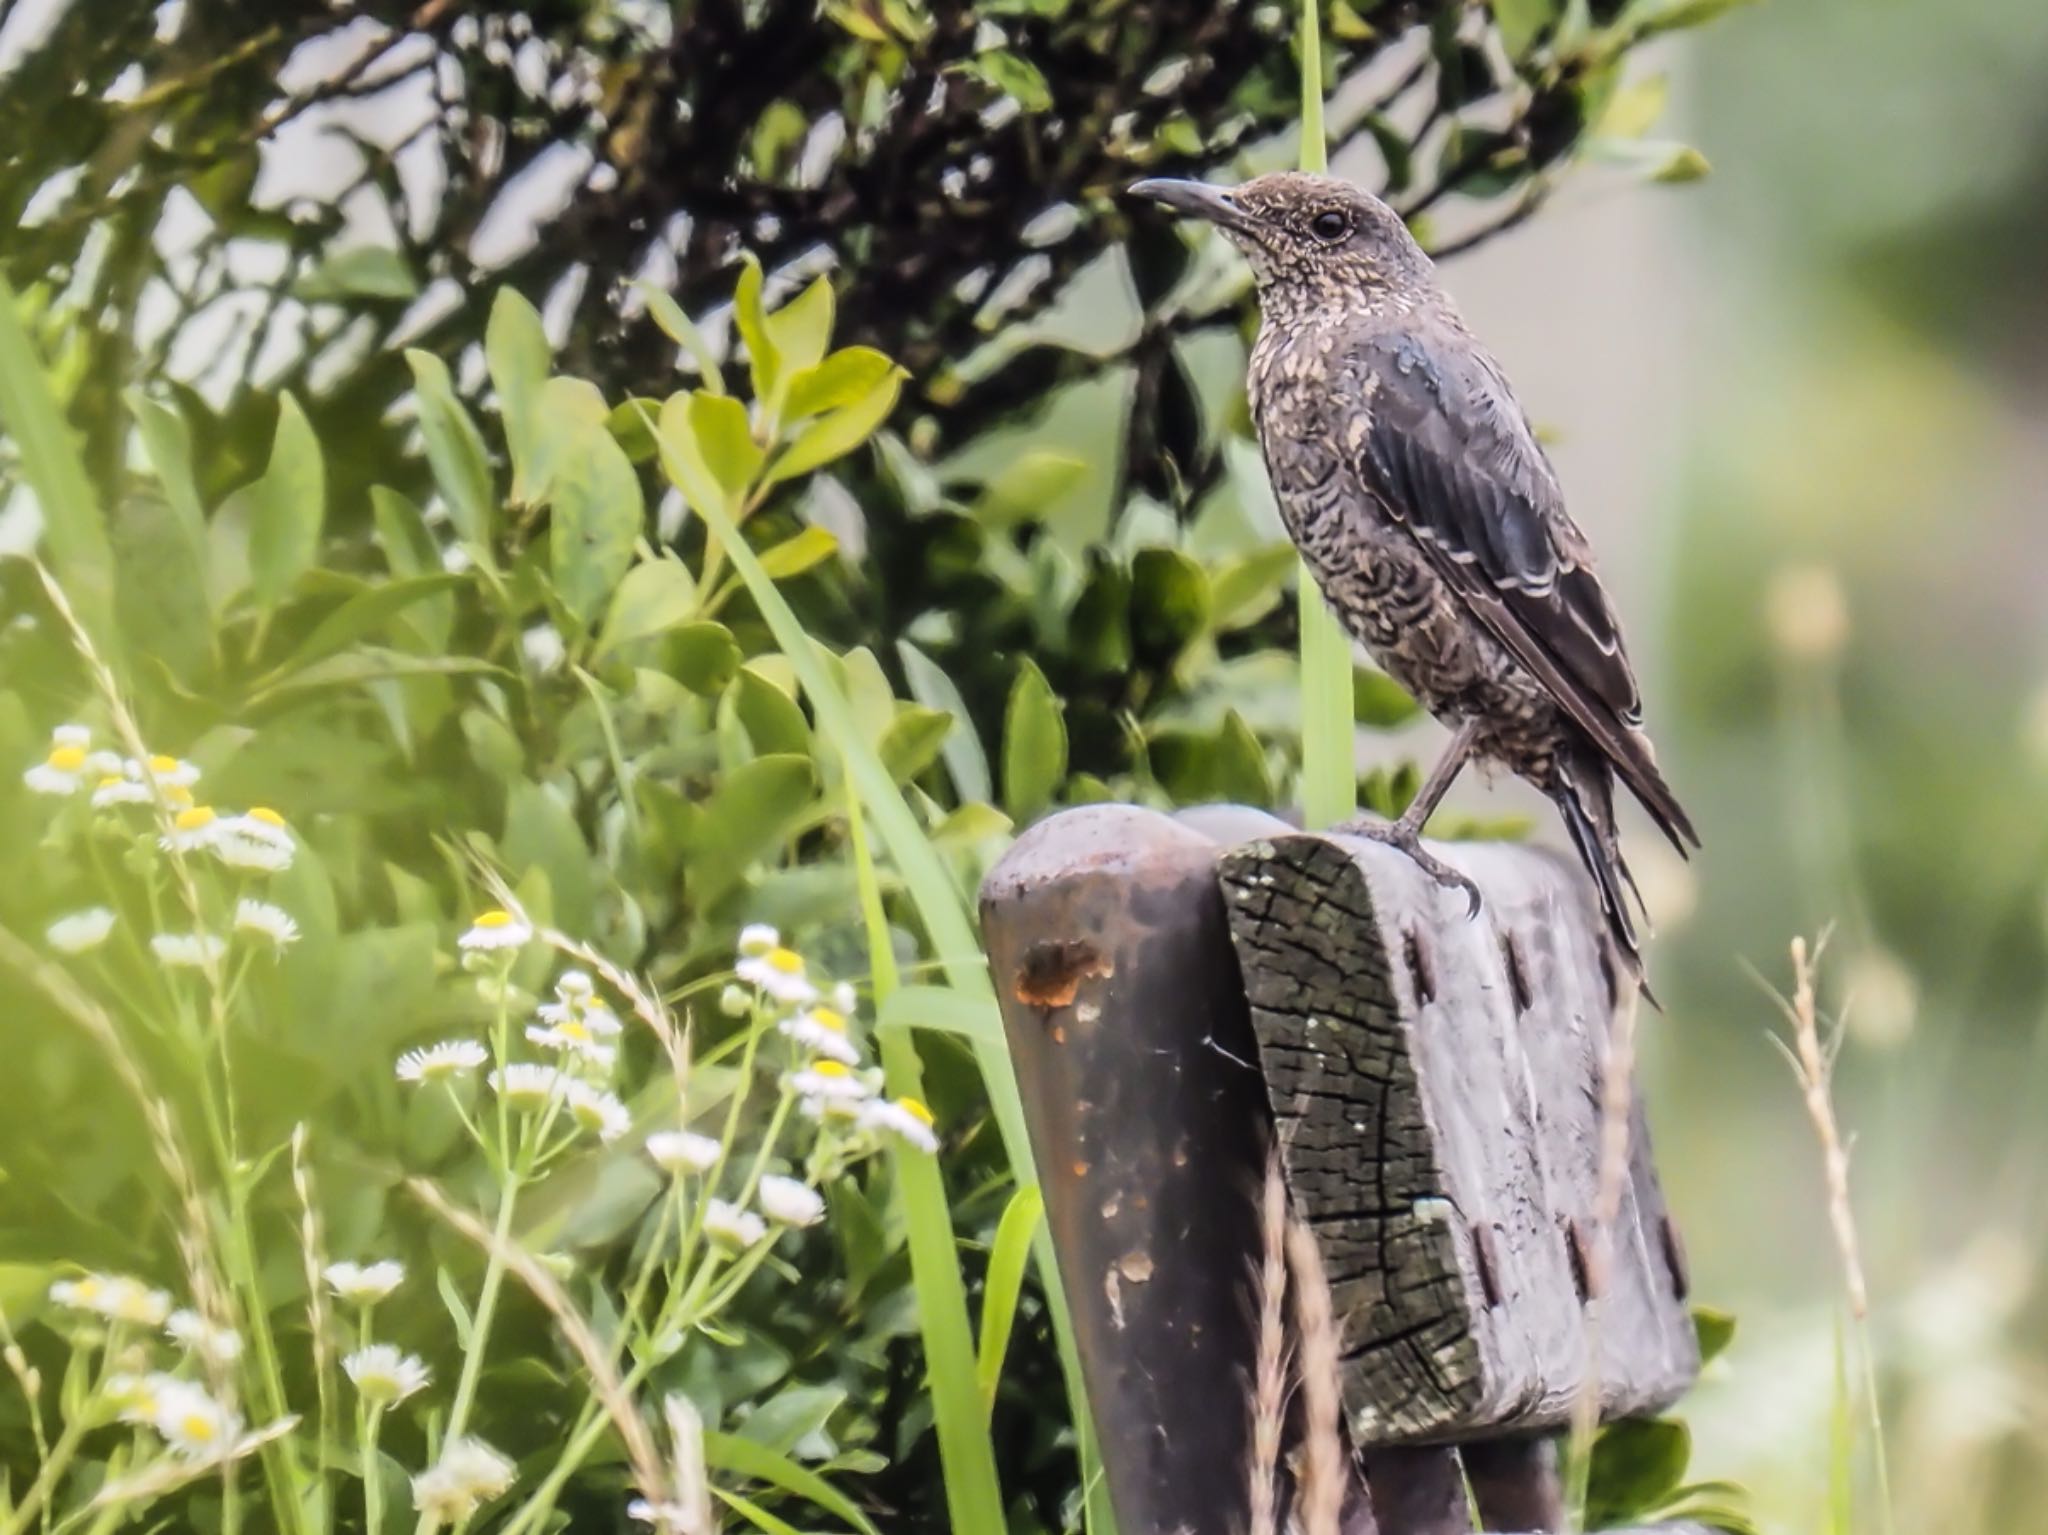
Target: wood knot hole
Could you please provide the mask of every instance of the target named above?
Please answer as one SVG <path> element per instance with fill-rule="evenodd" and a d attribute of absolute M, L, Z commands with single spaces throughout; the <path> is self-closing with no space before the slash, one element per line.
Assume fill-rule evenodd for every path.
<path fill-rule="evenodd" d="M 1404 931 L 1404 957 L 1418 1003 L 1425 1005 L 1434 1001 L 1437 993 L 1432 952 L 1427 941 L 1418 929 L 1410 928 Z"/>
<path fill-rule="evenodd" d="M 1515 1008 L 1518 1013 L 1527 1013 L 1533 1004 L 1533 995 L 1518 936 L 1511 931 L 1499 934 L 1499 941 L 1506 973 Z"/>
<path fill-rule="evenodd" d="M 1072 1005 L 1083 979 L 1108 977 L 1114 966 L 1092 943 L 1078 939 L 1041 941 L 1030 946 L 1022 956 L 1013 984 L 1014 997 L 1023 1004 L 1049 1010 Z"/>

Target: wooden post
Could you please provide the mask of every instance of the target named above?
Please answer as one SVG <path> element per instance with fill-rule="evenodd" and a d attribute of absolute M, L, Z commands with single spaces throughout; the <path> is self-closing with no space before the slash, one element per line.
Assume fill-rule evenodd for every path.
<path fill-rule="evenodd" d="M 1239 1535 L 1246 1527 L 1258 1191 L 1267 1148 L 1277 1134 L 1295 1212 L 1316 1234 L 1344 1347 L 1339 1381 L 1356 1462 L 1341 1535 L 1464 1535 L 1468 1484 L 1486 1528 L 1547 1531 L 1562 1522 L 1548 1441 L 1589 1388 L 1607 1416 L 1657 1409 L 1677 1397 L 1698 1367 L 1683 1282 L 1638 1106 L 1606 1295 L 1590 1296 L 1605 1030 L 1614 1002 L 1596 917 L 1574 868 L 1535 849 L 1473 844 L 1437 849 L 1480 884 L 1485 906 L 1476 920 L 1397 851 L 1363 839 L 1299 834 L 1260 812 L 1213 806 L 1177 818 L 1130 807 L 1094 806 L 1061 813 L 1028 830 L 983 885 L 983 923 L 1118 1517 L 1125 1535 Z M 1473 1446 L 1462 1471 L 1453 1444 Z"/>

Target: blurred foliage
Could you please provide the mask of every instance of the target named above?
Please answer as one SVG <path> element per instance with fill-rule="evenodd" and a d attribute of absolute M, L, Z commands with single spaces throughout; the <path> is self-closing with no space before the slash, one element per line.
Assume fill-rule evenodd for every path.
<path fill-rule="evenodd" d="M 881 448 L 817 483 L 801 515 L 845 534 L 859 570 L 827 565 L 805 591 L 805 617 L 822 635 L 870 644 L 899 685 L 942 671 L 982 735 L 993 739 L 1028 653 L 1065 707 L 1072 798 L 1096 793 L 1286 797 L 1294 748 L 1291 571 L 1241 409 L 1249 298 L 1240 269 L 1117 195 L 1136 177 L 1288 165 L 1298 91 L 1290 8 L 1268 3 L 849 3 L 540 5 L 476 15 L 454 4 L 280 2 L 256 25 L 225 0 L 189 0 L 168 22 L 145 0 L 66 6 L 0 91 L 0 217 L 22 226 L 0 259 L 17 284 L 48 283 L 69 314 L 92 473 L 111 492 L 123 469 L 115 391 L 144 381 L 186 421 L 197 483 L 210 497 L 246 481 L 268 453 L 276 393 L 292 392 L 328 452 L 337 560 L 372 527 L 371 483 L 419 495 L 417 474 L 394 474 L 410 434 L 404 347 L 433 352 L 472 404 L 491 388 L 483 352 L 493 285 L 511 285 L 542 309 L 569 368 L 617 399 L 667 371 L 673 342 L 640 320 L 643 277 L 673 296 L 686 368 L 700 372 L 725 353 L 741 253 L 759 257 L 773 299 L 832 269 L 845 340 L 875 346 L 907 367 L 911 396 Z M 1662 106 L 1661 88 L 1619 84 L 1634 47 L 1732 8 L 1733 0 L 1507 0 L 1498 5 L 1340 0 L 1326 9 L 1334 155 L 1354 146 L 1378 160 L 1382 188 L 1443 251 L 1460 250 L 1529 215 L 1582 150 L 1658 177 L 1689 174 L 1697 157 L 1644 138 Z M 656 530 L 688 555 L 698 529 Z"/>

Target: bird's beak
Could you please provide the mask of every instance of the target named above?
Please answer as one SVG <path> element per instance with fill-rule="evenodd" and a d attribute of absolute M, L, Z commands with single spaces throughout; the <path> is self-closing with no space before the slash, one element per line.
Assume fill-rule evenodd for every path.
<path fill-rule="evenodd" d="M 1255 224 L 1227 190 L 1194 180 L 1154 178 L 1139 181 L 1128 188 L 1129 195 L 1149 199 L 1188 216 L 1200 218 L 1226 229 L 1249 232 Z"/>

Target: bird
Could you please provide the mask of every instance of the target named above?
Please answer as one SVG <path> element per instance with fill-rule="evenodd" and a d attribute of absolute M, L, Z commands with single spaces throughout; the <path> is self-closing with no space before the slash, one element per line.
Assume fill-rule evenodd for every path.
<path fill-rule="evenodd" d="M 1696 830 L 1660 771 L 1644 722 L 1641 691 L 1588 540 L 1569 515 L 1558 477 L 1498 363 L 1470 331 L 1399 213 L 1364 189 L 1328 176 L 1280 171 L 1231 187 L 1160 177 L 1133 184 L 1131 194 L 1216 226 L 1250 261 L 1262 317 L 1249 362 L 1248 392 L 1261 447 L 1286 529 L 1346 632 L 1453 734 L 1398 820 L 1348 822 L 1341 830 L 1397 845 L 1441 884 L 1462 888 L 1477 916 L 1477 886 L 1419 845 L 1424 825 L 1468 762 L 1507 768 L 1551 799 L 1596 891 L 1608 939 L 1646 995 L 1640 939 L 1629 897 L 1642 904 L 1617 836 L 1614 782 L 1625 785 L 1682 855 L 1699 846 Z"/>

